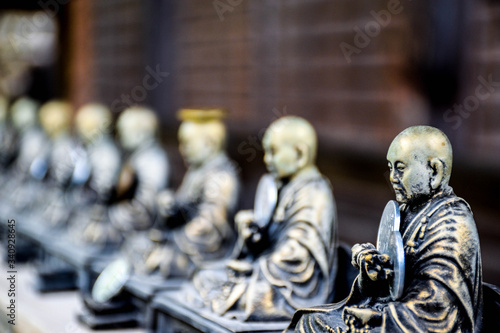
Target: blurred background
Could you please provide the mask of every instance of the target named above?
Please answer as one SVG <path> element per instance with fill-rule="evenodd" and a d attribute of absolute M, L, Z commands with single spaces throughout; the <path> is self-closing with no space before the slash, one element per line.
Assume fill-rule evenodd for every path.
<path fill-rule="evenodd" d="M 472 205 L 481 240 L 485 281 L 500 285 L 500 266 L 497 259 L 500 252 L 500 47 L 500 2 L 493 0 L 445 0 L 423 1 L 399 0 L 120 0 L 17 0 L 0 3 L 0 92 L 12 99 L 26 95 L 43 102 L 55 98 L 68 98 L 76 108 L 86 103 L 96 101 L 110 105 L 116 117 L 124 108 L 134 104 L 145 104 L 155 108 L 161 120 L 161 137 L 173 167 L 173 186 L 178 185 L 184 173 L 184 166 L 177 150 L 177 110 L 182 107 L 213 106 L 228 108 L 229 154 L 240 164 L 243 183 L 242 209 L 251 207 L 257 182 L 264 169 L 260 140 L 268 124 L 282 115 L 299 115 L 309 120 L 317 130 L 319 138 L 319 168 L 332 181 L 337 201 L 341 240 L 350 245 L 359 242 L 375 242 L 379 219 L 386 201 L 394 198 L 388 183 L 386 152 L 391 140 L 407 126 L 426 124 L 441 128 L 452 141 L 455 154 L 451 186 Z"/>

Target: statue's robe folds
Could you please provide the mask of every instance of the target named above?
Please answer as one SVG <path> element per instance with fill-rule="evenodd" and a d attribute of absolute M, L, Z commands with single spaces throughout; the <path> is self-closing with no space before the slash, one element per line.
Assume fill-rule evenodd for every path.
<path fill-rule="evenodd" d="M 357 282 L 359 277 L 355 280 L 350 296 L 340 303 L 308 309 L 299 310 L 294 316 L 290 329 L 295 328 L 295 332 L 339 332 L 348 331 L 342 320 L 342 312 L 345 307 L 355 305 L 382 311 L 382 324 L 378 327 L 373 327 L 369 332 L 478 332 L 481 328 L 482 306 L 482 277 L 479 240 L 474 220 L 469 205 L 462 199 L 455 196 L 450 187 L 434 196 L 413 214 L 416 210 L 402 205 L 401 210 L 403 220 L 402 231 L 406 265 L 405 287 L 402 297 L 395 301 L 385 301 L 370 299 L 361 294 Z"/>
<path fill-rule="evenodd" d="M 216 156 L 199 167 L 192 167 L 188 169 L 179 188 L 175 194 L 175 203 L 167 222 L 166 240 L 150 253 L 146 263 L 150 269 L 157 269 L 166 277 L 177 276 L 181 277 L 189 275 L 195 267 L 204 262 L 223 258 L 229 255 L 235 240 L 235 230 L 233 224 L 233 217 L 238 204 L 239 188 L 238 168 L 234 162 L 229 159 L 225 153 L 220 153 Z"/>
<path fill-rule="evenodd" d="M 321 175 L 317 169 L 313 168 L 299 174 L 280 190 L 277 206 L 271 222 L 263 238 L 268 238 L 266 249 L 246 261 L 240 260 L 240 265 L 234 261 L 218 269 L 208 269 L 200 271 L 193 279 L 196 295 L 202 299 L 201 303 L 215 313 L 244 320 L 289 320 L 297 308 L 328 301 L 332 295 L 337 265 L 336 259 L 337 245 L 336 210 L 330 182 Z M 239 272 L 238 267 L 243 267 Z"/>
<path fill-rule="evenodd" d="M 118 193 L 123 191 L 120 189 L 123 183 L 130 183 L 136 185 L 122 192 L 132 192 L 131 197 L 121 201 L 110 207 L 109 214 L 110 219 L 115 228 L 121 231 L 126 237 L 134 237 L 135 232 L 149 229 L 153 224 L 156 213 L 156 195 L 168 185 L 169 175 L 169 162 L 166 153 L 157 141 L 152 141 L 145 143 L 134 151 L 128 158 L 122 169 L 118 186 Z M 128 185 L 122 187 L 127 188 Z"/>
<path fill-rule="evenodd" d="M 88 172 L 89 178 L 79 191 L 75 191 L 73 196 L 79 198 L 79 207 L 72 219 L 69 231 L 76 244 L 116 247 L 123 240 L 121 232 L 113 226 L 108 217 L 108 209 L 113 203 L 113 195 L 119 180 L 122 162 L 120 152 L 115 143 L 109 135 L 103 133 L 99 138 L 85 147 L 84 158 L 81 169 Z"/>

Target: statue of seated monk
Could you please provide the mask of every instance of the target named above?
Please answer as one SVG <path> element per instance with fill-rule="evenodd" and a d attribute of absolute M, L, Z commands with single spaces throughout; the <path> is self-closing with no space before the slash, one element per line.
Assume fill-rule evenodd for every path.
<path fill-rule="evenodd" d="M 66 228 L 69 222 L 76 203 L 70 195 L 73 189 L 72 179 L 75 168 L 74 154 L 76 151 L 76 146 L 74 138 L 71 133 L 73 108 L 69 102 L 61 100 L 52 100 L 42 105 L 39 111 L 40 122 L 49 139 L 49 144 L 45 146 L 44 158 L 39 159 L 46 162 L 39 162 L 47 167 L 36 167 L 40 170 L 34 173 L 38 179 L 45 179 L 46 188 L 38 193 L 36 201 L 42 206 L 42 218 L 47 225 L 54 228 Z M 42 171 L 46 168 L 46 172 Z"/>
<path fill-rule="evenodd" d="M 236 220 L 240 239 L 243 243 L 241 254 L 234 259 L 200 270 L 193 278 L 193 285 L 186 285 L 184 289 L 187 301 L 220 315 L 246 321 L 264 321 L 289 320 L 297 308 L 324 302 L 331 299 L 337 267 L 337 238 L 336 209 L 330 182 L 320 173 L 315 164 L 317 141 L 315 130 L 305 119 L 293 116 L 288 116 L 279 119 L 270 125 L 263 138 L 264 161 L 269 172 L 277 184 L 277 202 L 272 216 L 266 225 L 257 224 L 251 211 L 243 211 L 238 213 Z"/>
<path fill-rule="evenodd" d="M 151 238 L 155 244 L 153 249 L 146 257 L 145 263 L 138 261 L 134 270 L 139 273 L 150 273 L 158 271 L 165 277 L 188 277 L 196 266 L 204 262 L 228 257 L 234 244 L 235 232 L 232 222 L 238 203 L 239 189 L 238 166 L 229 159 L 225 151 L 226 137 L 226 129 L 222 119 L 225 113 L 222 109 L 208 109 L 182 109 L 178 115 L 182 122 L 179 129 L 179 149 L 188 169 L 177 192 L 165 191 L 158 195 L 158 212 L 164 218 L 159 220 L 155 228 L 151 233 Z"/>
<path fill-rule="evenodd" d="M 118 182 L 114 201 L 109 210 L 109 218 L 113 226 L 121 232 L 125 238 L 134 238 L 137 231 L 148 230 L 153 225 L 156 214 L 156 197 L 159 192 L 165 189 L 168 184 L 170 167 L 167 155 L 159 142 L 158 133 L 158 120 L 154 111 L 146 107 L 136 105 L 125 109 L 120 115 L 116 124 L 119 140 L 125 152 L 124 160 Z"/>
<path fill-rule="evenodd" d="M 122 162 L 120 152 L 111 134 L 112 116 L 111 110 L 104 105 L 97 103 L 87 103 L 78 110 L 75 119 L 75 127 L 81 141 L 80 148 L 82 156 L 75 169 L 74 178 L 81 178 L 86 183 L 74 195 L 79 197 L 79 206 L 72 219 L 70 231 L 75 243 L 100 245 L 117 244 L 121 241 L 120 232 L 113 227 L 109 221 L 108 214 L 108 209 L 112 205 L 120 174 Z"/>
<path fill-rule="evenodd" d="M 456 196 L 448 184 L 452 167 L 452 147 L 446 135 L 436 128 L 425 126 L 415 126 L 402 131 L 393 141 L 388 150 L 387 157 L 390 173 L 390 180 L 400 207 L 401 219 L 401 232 L 406 266 L 404 288 L 401 296 L 394 300 L 389 294 L 389 284 L 393 275 L 392 257 L 379 253 L 372 244 L 354 245 L 352 253 L 353 265 L 359 269 L 359 274 L 353 284 L 350 295 L 343 302 L 297 311 L 289 328 L 298 332 L 480 332 L 483 305 L 482 296 L 482 275 L 479 239 L 471 209 L 465 200 Z"/>
<path fill-rule="evenodd" d="M 19 142 L 19 150 L 18 155 L 8 173 L 8 181 L 3 184 L 4 191 L 1 195 L 8 195 L 7 200 L 19 211 L 24 209 L 28 210 L 42 188 L 42 183 L 34 180 L 32 175 L 34 167 L 38 162 L 42 162 L 42 173 L 46 166 L 42 161 L 46 160 L 46 149 L 49 144 L 47 136 L 40 127 L 38 115 L 39 104 L 33 100 L 27 97 L 21 97 L 14 102 L 10 109 L 13 127 L 16 129 Z"/>

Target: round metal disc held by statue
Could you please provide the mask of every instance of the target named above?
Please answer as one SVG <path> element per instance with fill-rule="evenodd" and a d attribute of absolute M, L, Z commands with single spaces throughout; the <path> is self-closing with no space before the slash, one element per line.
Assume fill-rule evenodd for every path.
<path fill-rule="evenodd" d="M 386 205 L 381 218 L 377 238 L 377 247 L 378 251 L 391 257 L 393 264 L 394 275 L 390 287 L 391 297 L 395 300 L 401 297 L 403 293 L 405 273 L 405 263 L 404 250 L 401 233 L 400 232 L 400 212 L 398 203 L 392 199 Z"/>
<path fill-rule="evenodd" d="M 258 185 L 256 192 L 254 207 L 254 220 L 257 225 L 262 228 L 266 226 L 270 221 L 275 208 L 277 203 L 278 196 L 278 192 L 275 180 L 270 174 L 264 174 L 261 178 Z"/>
<path fill-rule="evenodd" d="M 121 258 L 114 261 L 105 268 L 96 280 L 92 290 L 92 299 L 100 304 L 108 301 L 119 293 L 131 275 L 132 269 L 131 264 L 126 260 Z"/>

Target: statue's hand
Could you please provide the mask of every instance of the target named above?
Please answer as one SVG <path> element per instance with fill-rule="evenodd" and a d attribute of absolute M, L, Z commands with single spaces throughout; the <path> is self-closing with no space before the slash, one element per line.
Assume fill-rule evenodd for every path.
<path fill-rule="evenodd" d="M 360 254 L 364 252 L 366 250 L 372 250 L 376 249 L 374 245 L 370 243 L 359 244 L 359 243 L 353 246 L 351 250 L 352 252 L 352 259 L 351 263 L 356 269 L 360 269 L 360 263 L 359 258 L 360 260 Z"/>
<path fill-rule="evenodd" d="M 252 210 L 242 210 L 237 213 L 235 217 L 235 222 L 237 227 L 238 233 L 243 240 L 245 240 L 249 239 L 252 235 L 254 231 L 252 227 L 253 222 L 254 218 Z"/>
<path fill-rule="evenodd" d="M 209 234 L 214 228 L 210 222 L 205 218 L 201 216 L 196 216 L 198 217 L 193 218 L 190 222 L 186 224 L 185 228 L 185 232 L 188 238 L 194 239 L 199 237 L 205 235 Z"/>
<path fill-rule="evenodd" d="M 156 200 L 158 211 L 159 214 L 164 217 L 167 217 L 171 215 L 175 204 L 175 195 L 172 191 L 168 190 L 166 190 L 161 192 L 157 195 Z"/>
<path fill-rule="evenodd" d="M 382 313 L 378 311 L 367 308 L 359 308 L 355 306 L 345 308 L 342 314 L 343 319 L 345 323 L 348 327 L 348 332 L 369 332 L 371 328 L 380 326 L 382 321 Z"/>
<path fill-rule="evenodd" d="M 388 294 L 389 281 L 393 278 L 394 271 L 393 270 L 393 265 L 390 257 L 386 254 L 382 254 L 375 249 L 368 249 L 359 253 L 357 257 L 357 261 L 360 271 L 358 282 L 360 288 L 363 294 L 374 296 L 384 295 Z"/>

